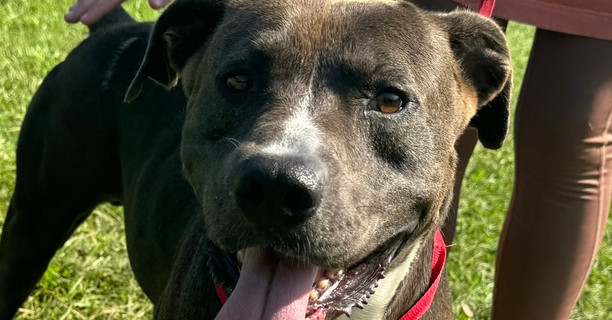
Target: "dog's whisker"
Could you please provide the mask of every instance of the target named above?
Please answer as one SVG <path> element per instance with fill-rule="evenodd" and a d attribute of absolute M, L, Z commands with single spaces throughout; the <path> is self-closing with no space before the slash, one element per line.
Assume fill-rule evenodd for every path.
<path fill-rule="evenodd" d="M 242 142 L 234 138 L 229 137 L 225 137 L 220 140 L 221 141 L 226 141 L 232 144 L 236 149 L 242 146 Z"/>
<path fill-rule="evenodd" d="M 368 209 L 374 209 L 383 210 L 384 208 L 383 206 L 369 205 L 364 205 L 360 206 L 356 206 L 355 209 L 359 210 Z"/>

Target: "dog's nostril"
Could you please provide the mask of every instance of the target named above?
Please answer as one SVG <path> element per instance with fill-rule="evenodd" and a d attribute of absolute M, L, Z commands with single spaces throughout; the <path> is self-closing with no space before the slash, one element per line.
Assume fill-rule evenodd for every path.
<path fill-rule="evenodd" d="M 315 197 L 310 191 L 304 188 L 297 187 L 293 187 L 288 189 L 283 200 L 283 213 L 286 215 L 294 215 L 307 214 L 306 211 L 312 210 L 317 204 Z"/>
<path fill-rule="evenodd" d="M 256 206 L 262 204 L 265 198 L 264 186 L 256 180 L 246 178 L 242 180 L 236 191 L 236 197 L 240 205 L 241 204 L 247 204 L 252 206 Z"/>

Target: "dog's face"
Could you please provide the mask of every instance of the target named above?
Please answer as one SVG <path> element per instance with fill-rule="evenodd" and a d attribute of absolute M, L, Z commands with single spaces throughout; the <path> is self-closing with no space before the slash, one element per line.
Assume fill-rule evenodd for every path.
<path fill-rule="evenodd" d="M 401 234 L 412 234 L 420 224 L 427 224 L 438 215 L 451 186 L 454 159 L 453 144 L 471 117 L 462 99 L 475 106 L 476 92 L 464 98 L 451 74 L 456 73 L 449 47 L 439 45 L 446 40 L 443 32 L 426 26 L 429 22 L 410 6 L 397 3 L 309 2 L 287 1 L 285 6 L 249 1 L 242 6 L 226 9 L 224 18 L 207 44 L 188 62 L 185 83 L 190 96 L 183 135 L 182 156 L 186 175 L 204 206 L 208 236 L 223 248 L 232 251 L 252 246 L 272 247 L 288 255 L 303 257 L 319 265 L 342 267 L 354 264 L 383 243 Z"/>
<path fill-rule="evenodd" d="M 430 236 L 443 220 L 451 196 L 455 167 L 455 141 L 472 120 L 486 146 L 498 146 L 506 131 L 507 103 L 504 97 L 495 98 L 508 84 L 510 72 L 508 55 L 501 32 L 491 22 L 466 12 L 445 15 L 426 13 L 403 1 L 248 1 L 178 1 L 160 19 L 154 31 L 148 55 L 131 91 L 146 75 L 168 86 L 180 76 L 189 100 L 181 150 L 184 173 L 202 204 L 208 238 L 221 248 L 232 253 L 250 247 L 269 248 L 277 254 L 327 268 L 349 270 L 361 264 L 377 264 L 390 259 L 417 240 Z M 473 118 L 480 108 L 483 116 Z"/>

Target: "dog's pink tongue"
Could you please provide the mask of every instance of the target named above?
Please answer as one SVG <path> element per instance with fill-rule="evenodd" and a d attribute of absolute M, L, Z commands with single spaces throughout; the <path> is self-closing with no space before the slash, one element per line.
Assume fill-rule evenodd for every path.
<path fill-rule="evenodd" d="M 305 317 L 309 296 L 313 283 L 318 272 L 318 267 L 302 263 L 298 264 L 279 257 L 270 250 L 258 248 L 247 248 L 239 280 L 234 290 L 214 320 L 240 320 L 244 319 L 263 320 L 303 320 Z"/>

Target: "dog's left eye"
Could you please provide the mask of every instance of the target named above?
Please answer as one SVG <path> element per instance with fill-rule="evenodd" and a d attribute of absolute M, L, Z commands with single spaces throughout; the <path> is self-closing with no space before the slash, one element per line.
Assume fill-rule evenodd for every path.
<path fill-rule="evenodd" d="M 244 92 L 251 88 L 252 83 L 251 79 L 248 75 L 242 74 L 234 74 L 236 75 L 231 75 L 226 78 L 226 83 L 227 87 L 233 91 L 238 92 Z"/>
<path fill-rule="evenodd" d="M 374 109 L 379 111 L 384 114 L 393 114 L 398 112 L 402 110 L 404 106 L 405 102 L 398 94 L 391 92 L 383 92 L 376 97 L 372 102 Z"/>

